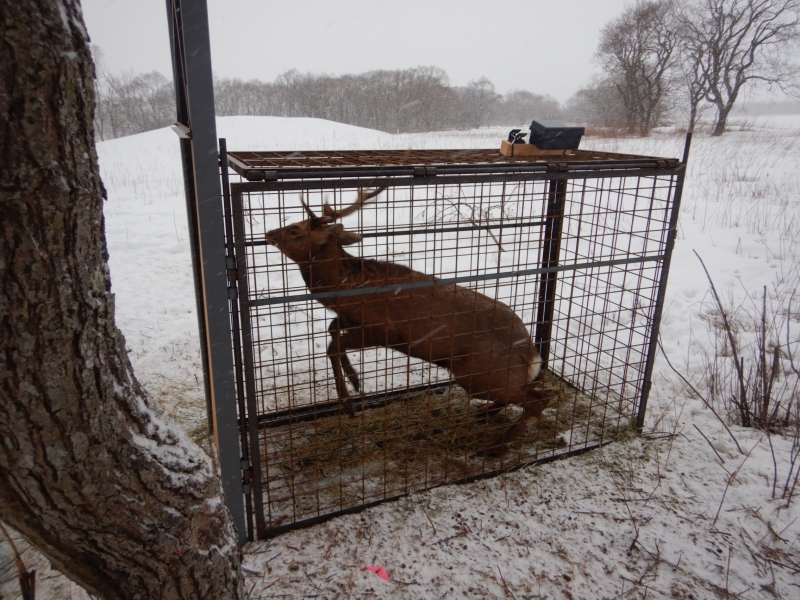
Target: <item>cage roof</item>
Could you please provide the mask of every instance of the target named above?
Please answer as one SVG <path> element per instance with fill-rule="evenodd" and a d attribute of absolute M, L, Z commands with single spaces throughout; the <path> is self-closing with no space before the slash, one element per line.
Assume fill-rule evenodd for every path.
<path fill-rule="evenodd" d="M 496 149 L 462 149 L 454 150 L 295 151 L 287 152 L 263 151 L 230 151 L 227 155 L 229 166 L 248 181 L 264 181 L 289 178 L 364 176 L 423 176 L 499 172 L 531 172 L 586 171 L 616 169 L 656 169 L 673 170 L 681 164 L 678 159 L 672 159 L 585 150 L 530 156 L 504 156 Z"/>

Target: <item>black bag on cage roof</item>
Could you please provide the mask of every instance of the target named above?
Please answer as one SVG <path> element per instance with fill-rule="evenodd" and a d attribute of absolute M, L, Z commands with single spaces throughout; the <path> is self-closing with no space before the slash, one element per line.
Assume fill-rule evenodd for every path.
<path fill-rule="evenodd" d="M 585 131 L 585 127 L 574 126 L 570 126 L 559 120 L 533 120 L 530 127 L 530 132 L 529 143 L 533 144 L 541 150 L 577 150 L 581 139 Z"/>

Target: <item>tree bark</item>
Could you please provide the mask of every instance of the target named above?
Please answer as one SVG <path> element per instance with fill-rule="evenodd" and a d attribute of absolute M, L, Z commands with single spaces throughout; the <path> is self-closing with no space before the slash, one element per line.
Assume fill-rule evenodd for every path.
<path fill-rule="evenodd" d="M 211 459 L 162 416 L 137 382 L 126 353 L 123 337 L 115 325 L 102 211 L 104 194 L 94 147 L 93 112 L 95 107 L 94 70 L 78 0 L 0 0 L 0 341 L 0 517 L 21 532 L 63 572 L 95 595 L 108 599 L 159 598 L 241 598 L 240 552 Z"/>
<path fill-rule="evenodd" d="M 688 127 L 688 131 L 693 132 L 697 121 L 698 107 L 697 102 L 691 101 L 690 106 L 689 122 Z"/>
<path fill-rule="evenodd" d="M 718 107 L 716 123 L 711 135 L 714 136 L 722 136 L 726 131 L 728 117 L 733 105 L 731 102 L 730 104 L 720 107 Z"/>

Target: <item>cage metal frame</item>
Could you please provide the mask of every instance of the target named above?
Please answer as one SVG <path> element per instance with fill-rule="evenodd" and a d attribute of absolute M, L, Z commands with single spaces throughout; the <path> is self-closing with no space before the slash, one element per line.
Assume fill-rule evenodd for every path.
<path fill-rule="evenodd" d="M 331 417 L 339 413 L 337 399 L 263 413 L 257 403 L 252 311 L 261 307 L 318 300 L 326 297 L 363 296 L 395 289 L 397 285 L 318 293 L 306 290 L 254 298 L 249 287 L 248 250 L 266 243 L 248 238 L 243 198 L 252 194 L 345 190 L 381 186 L 409 189 L 484 184 L 540 184 L 546 187 L 546 207 L 535 226 L 542 228 L 539 265 L 531 268 L 444 278 L 437 281 L 403 286 L 475 283 L 502 278 L 539 277 L 533 339 L 546 367 L 548 362 L 558 277 L 578 270 L 654 263 L 653 302 L 646 323 L 647 339 L 643 342 L 644 366 L 639 373 L 634 426 L 640 430 L 643 425 L 671 256 L 676 236 L 678 214 L 691 136 L 687 136 L 683 160 L 583 151 L 561 156 L 514 158 L 501 156 L 498 152 L 469 150 L 399 152 L 395 151 L 303 152 L 227 152 L 225 140 L 220 140 L 220 158 L 226 238 L 226 266 L 242 460 L 243 486 L 249 539 L 272 536 L 401 497 L 416 489 L 314 515 L 278 524 L 265 519 L 262 451 L 259 445 L 263 430 Z M 667 182 L 664 217 L 656 228 L 662 237 L 659 252 L 563 265 L 561 259 L 562 226 L 569 182 L 615 179 L 640 181 L 644 178 Z M 423 489 L 446 483 L 465 482 L 492 476 L 536 462 L 541 463 L 590 450 L 607 441 L 602 441 L 539 457 L 532 461 L 511 464 L 427 486 Z M 359 411 L 383 407 L 414 389 L 407 386 L 394 392 L 362 393 L 355 401 Z M 468 225 L 458 222 L 455 227 L 462 232 L 471 229 L 492 229 L 491 225 Z M 239 181 L 231 182 L 229 168 L 239 176 Z M 401 229 L 393 235 L 409 234 Z"/>

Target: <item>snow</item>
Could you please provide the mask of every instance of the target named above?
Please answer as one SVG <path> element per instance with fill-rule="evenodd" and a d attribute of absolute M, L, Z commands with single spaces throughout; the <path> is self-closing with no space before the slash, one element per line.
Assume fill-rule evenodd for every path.
<path fill-rule="evenodd" d="M 744 452 L 740 454 L 721 423 L 658 358 L 644 435 L 572 458 L 525 469 L 478 483 L 440 488 L 245 547 L 244 570 L 251 599 L 277 596 L 432 598 L 614 598 L 673 597 L 800 598 L 800 500 L 771 499 L 773 480 L 781 487 L 788 474 L 791 440 L 774 434 L 770 442 L 760 430 L 729 427 Z M 734 306 L 757 301 L 766 285 L 772 301 L 785 300 L 797 284 L 798 225 L 800 217 L 800 115 L 747 118 L 722 138 L 695 135 L 662 326 L 662 342 L 671 362 L 696 382 L 702 381 L 703 355 L 716 343 L 708 328 L 710 309 L 709 285 L 695 251 L 705 262 L 721 295 Z M 171 130 L 165 129 L 101 143 L 97 148 L 108 197 L 105 213 L 112 283 L 117 303 L 117 322 L 125 335 L 137 376 L 154 399 L 185 424 L 193 439 L 204 441 L 207 431 L 178 140 Z M 354 149 L 496 147 L 507 129 L 395 135 L 314 119 L 227 117 L 218 119 L 218 132 L 232 150 Z M 684 137 L 664 131 L 646 139 L 584 139 L 583 148 L 680 158 Z M 392 579 L 387 583 L 363 566 L 384 566 Z M 786 316 L 797 330 L 797 311 L 790 307 Z M 65 585 L 43 566 L 54 588 Z M 0 595 L 11 595 L 10 584 L 0 584 Z"/>
<path fill-rule="evenodd" d="M 714 462 L 713 452 L 681 426 L 688 439 L 679 436 L 673 443 L 642 440 L 608 446 L 586 455 L 470 485 L 442 488 L 354 516 L 336 519 L 320 526 L 252 545 L 246 556 L 245 568 L 260 575 L 249 574 L 256 599 L 261 589 L 298 595 L 318 593 L 323 597 L 365 597 L 371 594 L 403 598 L 439 598 L 449 592 L 452 597 L 581 598 L 614 598 L 628 591 L 641 598 L 647 589 L 659 596 L 686 598 L 715 597 L 727 590 L 742 597 L 760 597 L 772 582 L 769 566 L 749 554 L 764 555 L 775 541 L 757 512 L 788 540 L 797 511 L 775 511 L 763 505 L 765 464 L 752 463 L 727 493 L 719 519 L 713 523 L 728 477 L 723 468 L 732 469 L 742 458 Z M 776 588 L 786 598 L 797 597 L 792 574 L 775 568 Z M 358 569 L 365 564 L 383 565 L 393 580 L 388 584 Z M 750 448 L 758 436 L 743 433 L 742 439 Z"/>

